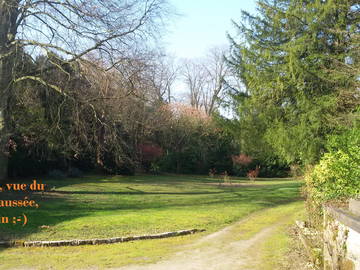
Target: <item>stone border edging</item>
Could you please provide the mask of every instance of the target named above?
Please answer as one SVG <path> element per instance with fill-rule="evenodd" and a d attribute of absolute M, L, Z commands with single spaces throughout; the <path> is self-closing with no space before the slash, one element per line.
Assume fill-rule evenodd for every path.
<path fill-rule="evenodd" d="M 142 240 L 151 239 L 159 239 L 179 236 L 192 234 L 207 231 L 204 229 L 193 229 L 189 230 L 184 230 L 172 232 L 167 232 L 158 234 L 138 236 L 120 237 L 101 239 L 76 240 L 70 240 L 48 241 L 0 241 L 0 246 L 11 247 L 15 247 L 19 246 L 26 247 L 50 247 L 71 246 L 90 245 L 107 244 L 120 243 L 125 242 Z"/>

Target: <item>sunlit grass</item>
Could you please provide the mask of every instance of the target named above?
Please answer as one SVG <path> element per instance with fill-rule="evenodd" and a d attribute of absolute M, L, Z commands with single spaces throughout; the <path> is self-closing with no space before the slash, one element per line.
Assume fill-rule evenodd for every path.
<path fill-rule="evenodd" d="M 103 237 L 108 237 L 162 232 L 194 228 L 204 228 L 208 230 L 214 230 L 231 223 L 256 210 L 284 203 L 298 198 L 298 189 L 301 183 L 293 180 L 286 180 L 270 181 L 271 185 L 264 180 L 265 185 L 226 187 L 211 184 L 217 180 L 197 176 L 191 177 L 167 176 L 137 176 L 133 177 L 85 178 L 84 179 L 48 180 L 43 182 L 55 187 L 59 193 L 46 194 L 42 199 L 40 194 L 35 197 L 41 205 L 39 209 L 1 209 L 2 215 L 15 216 L 25 212 L 29 219 L 29 223 L 25 227 L 10 225 L 3 225 L 0 234 L 0 238 L 9 238 L 41 240 L 77 239 Z M 248 183 L 248 180 L 237 180 L 238 183 Z M 50 226 L 40 230 L 41 225 Z"/>
<path fill-rule="evenodd" d="M 218 230 L 258 210 L 284 205 L 299 200 L 299 188 L 302 182 L 289 179 L 262 179 L 254 183 L 244 179 L 235 179 L 232 186 L 218 186 L 218 179 L 200 176 L 168 176 L 98 177 L 94 176 L 77 179 L 56 180 L 50 179 L 42 181 L 50 186 L 55 186 L 56 193 L 40 194 L 34 195 L 41 205 L 40 209 L 2 209 L 2 215 L 16 215 L 24 211 L 29 219 L 29 224 L 25 227 L 9 225 L 1 225 L 0 238 L 13 238 L 29 240 L 83 239 L 146 234 L 196 228 L 206 229 L 207 233 Z M 106 267 L 153 261 L 173 252 L 177 246 L 201 236 L 201 235 L 109 245 L 53 248 L 13 248 L 0 251 L 1 269 L 7 269 L 11 266 L 22 265 L 48 268 L 55 265 L 55 269 L 68 269 L 73 263 L 79 268 L 85 268 L 92 264 Z M 250 224 L 248 235 L 276 219 L 276 211 L 272 216 L 267 216 L 263 222 L 254 226 Z M 238 234 L 238 237 L 246 237 L 247 227 L 243 227 L 245 234 Z M 43 229 L 39 227 L 43 225 L 50 226 Z M 151 247 L 156 244 L 156 249 Z M 105 252 L 107 257 L 102 257 Z"/>

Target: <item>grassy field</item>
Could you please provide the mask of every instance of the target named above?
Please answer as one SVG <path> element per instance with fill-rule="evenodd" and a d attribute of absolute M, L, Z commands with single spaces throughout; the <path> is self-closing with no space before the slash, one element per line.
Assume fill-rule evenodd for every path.
<path fill-rule="evenodd" d="M 77 179 L 54 180 L 50 179 L 41 181 L 55 188 L 55 193 L 36 194 L 32 195 L 42 205 L 37 209 L 1 209 L 1 216 L 14 216 L 25 212 L 30 221 L 25 227 L 1 224 L 0 239 L 43 240 L 82 239 L 147 234 L 195 228 L 207 229 L 207 233 L 215 231 L 258 210 L 285 205 L 300 200 L 299 189 L 301 182 L 290 179 L 260 179 L 253 183 L 243 179 L 235 179 L 232 186 L 218 186 L 218 180 L 200 176 L 138 176 L 128 177 L 117 176 L 113 177 L 88 177 Z M 41 266 L 45 269 L 56 264 L 56 269 L 66 269 L 76 261 L 76 268 L 84 268 L 96 265 L 100 267 L 113 267 L 130 263 L 153 261 L 172 252 L 181 244 L 191 241 L 200 235 L 167 239 L 101 246 L 66 247 L 62 248 L 22 248 L 0 249 L 1 270 L 17 265 L 38 266 L 40 261 L 47 262 Z M 156 241 L 156 249 L 152 248 L 153 241 Z"/>

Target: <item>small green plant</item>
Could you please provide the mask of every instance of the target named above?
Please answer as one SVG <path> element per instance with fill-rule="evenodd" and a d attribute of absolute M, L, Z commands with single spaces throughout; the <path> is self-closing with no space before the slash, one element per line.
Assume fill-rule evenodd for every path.
<path fill-rule="evenodd" d="M 225 184 L 228 183 L 231 185 L 232 185 L 231 177 L 229 176 L 227 171 L 224 171 L 222 174 L 223 181 Z"/>

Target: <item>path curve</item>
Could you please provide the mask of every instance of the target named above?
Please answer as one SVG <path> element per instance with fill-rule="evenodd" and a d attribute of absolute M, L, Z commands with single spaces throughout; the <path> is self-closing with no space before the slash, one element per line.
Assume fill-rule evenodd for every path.
<path fill-rule="evenodd" d="M 261 230 L 249 239 L 245 240 L 235 240 L 234 237 L 233 230 L 237 228 L 252 217 L 249 217 L 244 220 L 212 234 L 206 236 L 196 241 L 195 243 L 185 246 L 182 251 L 175 254 L 171 257 L 165 260 L 153 264 L 139 265 L 130 265 L 115 269 L 120 270 L 204 270 L 240 270 L 254 269 L 252 266 L 256 265 L 258 258 L 253 252 L 254 248 L 270 235 L 273 230 L 281 224 L 274 224 Z M 251 254 L 248 250 L 252 250 Z"/>

